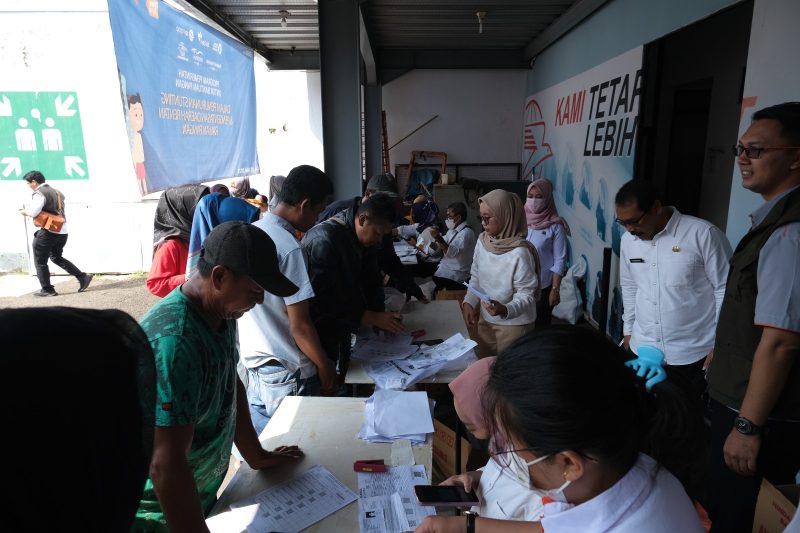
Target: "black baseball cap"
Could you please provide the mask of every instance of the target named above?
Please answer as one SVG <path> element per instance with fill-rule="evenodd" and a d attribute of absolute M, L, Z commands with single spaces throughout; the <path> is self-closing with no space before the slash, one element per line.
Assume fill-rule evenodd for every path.
<path fill-rule="evenodd" d="M 247 275 L 266 291 L 281 297 L 287 297 L 298 292 L 298 287 L 282 274 L 279 269 L 277 251 L 274 243 L 267 233 L 255 226 L 241 221 L 229 221 L 216 226 L 205 239 L 201 253 L 201 257 L 210 264 L 223 266 L 239 274 Z"/>

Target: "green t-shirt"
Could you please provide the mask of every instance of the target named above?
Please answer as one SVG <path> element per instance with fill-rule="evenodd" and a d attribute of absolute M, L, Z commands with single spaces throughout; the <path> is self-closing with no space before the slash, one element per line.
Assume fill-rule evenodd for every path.
<path fill-rule="evenodd" d="M 140 322 L 148 337 L 155 355 L 157 377 L 156 426 L 176 426 L 190 424 L 194 425 L 194 434 L 188 460 L 204 510 L 208 512 L 215 501 L 217 492 L 227 472 L 235 429 L 236 409 L 238 352 L 236 342 L 236 323 L 232 320 L 225 321 L 221 331 L 212 331 L 194 306 L 178 287 L 150 309 Z M 165 531 L 158 523 L 164 523 L 164 516 L 153 488 L 152 480 L 148 479 L 132 531 Z"/>

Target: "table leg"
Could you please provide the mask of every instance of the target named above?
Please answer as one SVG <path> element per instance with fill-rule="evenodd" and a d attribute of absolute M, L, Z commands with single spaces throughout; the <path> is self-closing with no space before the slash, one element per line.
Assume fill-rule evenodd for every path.
<path fill-rule="evenodd" d="M 456 475 L 461 474 L 462 450 L 461 442 L 464 431 L 464 427 L 460 419 L 456 418 L 455 439 L 455 447 L 456 445 L 455 453 L 455 471 Z"/>

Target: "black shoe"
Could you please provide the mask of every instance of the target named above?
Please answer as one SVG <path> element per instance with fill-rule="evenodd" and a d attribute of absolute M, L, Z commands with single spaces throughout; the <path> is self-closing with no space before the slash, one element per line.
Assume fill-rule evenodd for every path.
<path fill-rule="evenodd" d="M 87 289 L 91 282 L 93 278 L 93 274 L 84 274 L 84 275 L 80 280 L 80 286 L 78 292 L 83 292 Z"/>
<path fill-rule="evenodd" d="M 33 293 L 33 295 L 39 297 L 43 297 L 58 296 L 58 293 L 54 290 L 46 291 L 48 290 L 42 289 L 38 291 Z"/>

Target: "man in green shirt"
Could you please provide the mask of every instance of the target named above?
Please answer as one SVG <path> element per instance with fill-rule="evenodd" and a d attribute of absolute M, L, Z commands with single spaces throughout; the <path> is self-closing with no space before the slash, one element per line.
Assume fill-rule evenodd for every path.
<path fill-rule="evenodd" d="M 299 461 L 304 454 L 295 446 L 282 446 L 271 452 L 262 448 L 251 422 L 245 390 L 235 371 L 239 356 L 236 340 L 236 319 L 263 301 L 265 290 L 284 298 L 296 292 L 298 288 L 279 272 L 274 242 L 257 227 L 239 221 L 224 223 L 213 229 L 204 242 L 196 276 L 174 290 L 150 309 L 141 322 L 155 354 L 157 377 L 156 415 L 153 456 L 148 479 L 132 531 L 207 532 L 204 521 L 228 468 L 231 446 L 234 441 L 250 468 L 261 469 Z"/>

